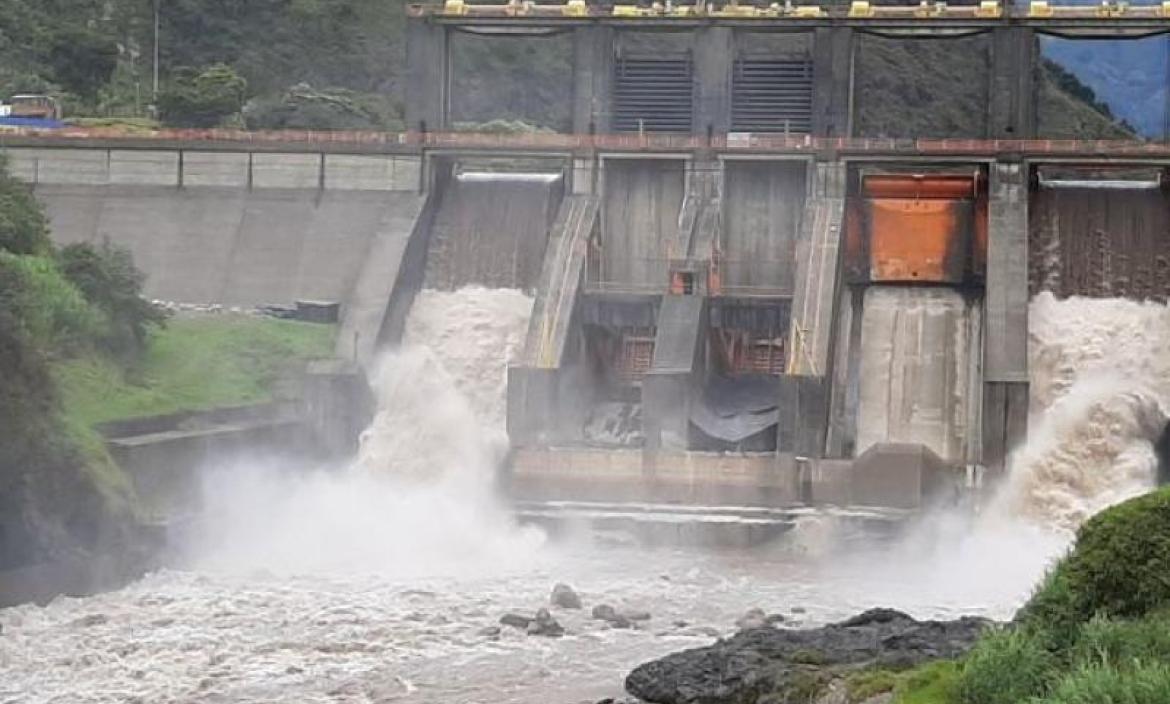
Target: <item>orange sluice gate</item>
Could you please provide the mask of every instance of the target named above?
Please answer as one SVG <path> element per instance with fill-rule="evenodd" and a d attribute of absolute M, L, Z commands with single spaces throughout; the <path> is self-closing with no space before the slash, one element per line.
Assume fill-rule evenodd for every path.
<path fill-rule="evenodd" d="M 923 282 L 957 284 L 964 280 L 972 242 L 975 241 L 977 181 L 973 175 L 941 175 L 868 175 L 863 179 L 862 200 L 858 213 L 868 256 L 864 256 L 868 280 L 876 282 Z"/>

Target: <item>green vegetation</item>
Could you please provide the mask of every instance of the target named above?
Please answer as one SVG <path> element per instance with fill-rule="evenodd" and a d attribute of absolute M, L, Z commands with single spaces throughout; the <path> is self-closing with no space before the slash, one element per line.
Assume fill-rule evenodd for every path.
<path fill-rule="evenodd" d="M 845 679 L 847 697 L 849 704 L 858 704 L 881 694 L 891 693 L 900 704 L 934 704 L 953 701 L 959 670 L 958 664 L 951 661 L 933 661 L 905 670 L 873 669 L 860 670 Z"/>
<path fill-rule="evenodd" d="M 244 112 L 244 119 L 248 129 L 318 129 L 322 128 L 358 130 L 399 129 L 403 127 L 399 118 L 400 108 L 395 102 L 385 97 L 361 93 L 342 88 L 318 90 L 307 84 L 301 83 L 292 87 L 279 96 L 257 98 L 249 103 Z"/>
<path fill-rule="evenodd" d="M 200 70 L 182 66 L 174 70 L 169 80 L 158 96 L 158 109 L 160 117 L 165 123 L 182 127 L 210 128 L 221 125 L 230 117 L 238 115 L 242 109 L 248 83 L 229 66 L 219 63 Z"/>
<path fill-rule="evenodd" d="M 54 366 L 54 374 L 70 417 L 87 426 L 113 420 L 272 400 L 279 382 L 302 367 L 306 359 L 329 356 L 335 329 L 330 326 L 241 315 L 213 315 L 172 318 L 165 329 L 154 331 L 142 360 L 129 370 L 107 358 L 92 356 L 62 361 Z"/>
<path fill-rule="evenodd" d="M 126 254 L 110 249 L 78 248 L 57 253 L 48 239 L 45 219 L 29 190 L 11 178 L 0 162 L 0 429 L 0 533 L 0 570 L 94 547 L 100 535 L 116 540 L 134 520 L 135 503 L 131 484 L 108 457 L 103 443 L 89 427 L 65 417 L 51 373 L 52 365 L 64 359 L 107 354 L 115 348 L 130 357 L 142 351 L 146 329 L 161 323 L 161 315 L 136 299 L 141 279 Z"/>
<path fill-rule="evenodd" d="M 106 245 L 73 244 L 58 250 L 50 242 L 45 217 L 27 187 L 11 178 L 0 160 L 0 429 L 0 570 L 97 548 L 99 541 L 128 540 L 140 511 L 131 482 L 110 458 L 93 424 L 127 417 L 262 401 L 272 398 L 281 380 L 308 357 L 328 355 L 333 333 L 332 327 L 248 316 L 208 316 L 167 321 L 162 311 L 141 298 L 143 278 L 126 250 Z"/>
<path fill-rule="evenodd" d="M 1164 488 L 1103 511 L 1080 527 L 1074 549 L 1053 569 L 1010 626 L 988 633 L 966 657 L 956 663 L 933 663 L 932 667 L 951 668 L 954 681 L 941 687 L 947 678 L 915 678 L 906 673 L 868 673 L 855 676 L 857 692 L 893 691 L 895 704 L 1150 704 L 1170 701 L 1170 623 L 1170 488 Z"/>

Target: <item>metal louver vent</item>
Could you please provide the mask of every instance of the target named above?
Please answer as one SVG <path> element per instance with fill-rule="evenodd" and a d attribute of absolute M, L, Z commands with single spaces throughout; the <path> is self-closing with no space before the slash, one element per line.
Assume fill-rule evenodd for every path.
<path fill-rule="evenodd" d="M 772 57 L 741 57 L 735 61 L 732 85 L 732 127 L 733 131 L 807 133 L 811 131 L 813 80 L 811 61 L 805 57 L 776 58 Z"/>
<path fill-rule="evenodd" d="M 620 132 L 690 132 L 692 127 L 693 97 L 693 63 L 689 53 L 671 56 L 655 56 L 639 55 L 618 57 L 615 61 L 615 71 L 612 124 L 614 130 Z"/>

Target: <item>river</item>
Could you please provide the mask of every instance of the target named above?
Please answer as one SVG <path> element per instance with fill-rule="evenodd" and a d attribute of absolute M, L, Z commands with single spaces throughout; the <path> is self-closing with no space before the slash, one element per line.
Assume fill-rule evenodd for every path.
<path fill-rule="evenodd" d="M 749 551 L 643 550 L 616 535 L 560 544 L 514 522 L 491 491 L 490 468 L 504 448 L 501 422 L 504 363 L 521 345 L 532 299 L 512 290 L 465 289 L 453 292 L 422 292 L 408 323 L 406 346 L 388 356 L 375 378 L 380 408 L 351 467 L 291 476 L 262 462 L 210 472 L 205 489 L 210 519 L 192 534 L 181 561 L 115 592 L 0 610 L 0 703 L 439 702 L 575 703 L 621 695 L 623 675 L 641 661 L 734 632 L 736 619 L 753 607 L 784 616 L 788 625 L 818 625 L 876 605 L 900 608 L 918 617 L 1010 616 L 1048 565 L 1068 545 L 1071 527 L 1094 509 L 1148 488 L 1153 479 L 1151 437 L 1164 424 L 1167 376 L 1160 360 L 1170 337 L 1170 313 L 1156 304 L 1065 302 L 1042 296 L 1033 302 L 1032 350 L 1035 440 L 1015 459 L 1008 487 L 980 515 L 930 514 L 892 541 L 865 540 L 830 516 L 810 513 L 779 542 Z M 562 638 L 533 637 L 498 623 L 502 614 L 540 609 L 558 581 L 572 585 L 585 601 L 583 610 L 551 609 L 568 633 Z M 591 607 L 602 603 L 651 613 L 636 629 L 615 629 L 590 617 Z"/>

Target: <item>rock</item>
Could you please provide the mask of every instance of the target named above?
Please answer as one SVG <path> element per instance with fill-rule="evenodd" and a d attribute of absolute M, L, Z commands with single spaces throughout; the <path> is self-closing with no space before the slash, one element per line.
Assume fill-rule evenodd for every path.
<path fill-rule="evenodd" d="M 582 608 L 582 603 L 580 598 L 576 592 L 567 584 L 559 583 L 554 586 L 550 600 L 551 604 L 560 608 L 569 609 L 578 609 Z"/>
<path fill-rule="evenodd" d="M 776 625 L 782 623 L 786 621 L 786 617 L 784 615 L 777 613 L 769 614 L 765 616 L 764 620 L 767 625 Z"/>
<path fill-rule="evenodd" d="M 805 614 L 806 610 L 804 607 L 797 606 L 790 608 L 790 612 L 794 614 Z"/>
<path fill-rule="evenodd" d="M 753 608 L 748 611 L 735 622 L 737 629 L 742 630 L 762 627 L 767 625 L 765 612 L 759 608 Z"/>
<path fill-rule="evenodd" d="M 521 629 L 527 629 L 534 619 L 520 614 L 512 613 L 508 613 L 501 617 L 499 621 L 500 624 Z"/>
<path fill-rule="evenodd" d="M 910 667 L 934 659 L 958 657 L 971 648 L 989 621 L 967 617 L 952 621 L 918 621 L 901 612 L 888 609 L 875 609 L 838 623 L 808 630 L 784 629 L 765 626 L 744 629 L 732 637 L 709 646 L 684 651 L 638 666 L 625 680 L 626 691 L 640 699 L 661 704 L 731 704 L 776 695 L 803 692 L 801 701 L 816 701 L 816 697 L 831 691 L 830 685 L 844 673 L 855 669 L 889 663 Z"/>
<path fill-rule="evenodd" d="M 625 611 L 619 612 L 613 607 L 607 604 L 599 604 L 592 609 L 592 618 L 607 622 L 611 628 L 620 629 L 636 628 L 635 621 L 648 620 L 650 616 L 649 612 L 639 611 Z"/>
<path fill-rule="evenodd" d="M 561 637 L 564 633 L 564 629 L 551 615 L 548 610 L 541 608 L 537 613 L 534 619 L 528 624 L 527 629 L 528 635 L 532 635 L 550 637 Z"/>
<path fill-rule="evenodd" d="M 593 619 L 606 621 L 610 621 L 617 618 L 617 612 L 615 608 L 607 604 L 600 604 L 592 608 L 591 614 Z"/>

